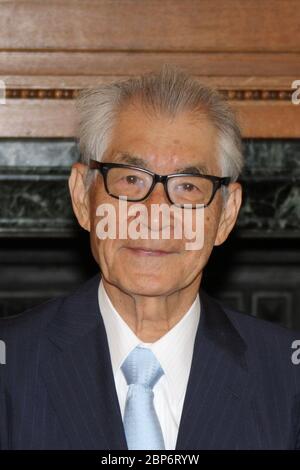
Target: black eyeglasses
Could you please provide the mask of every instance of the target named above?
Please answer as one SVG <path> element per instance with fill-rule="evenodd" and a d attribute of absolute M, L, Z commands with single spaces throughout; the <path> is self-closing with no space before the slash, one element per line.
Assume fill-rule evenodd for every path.
<path fill-rule="evenodd" d="M 178 173 L 166 175 L 159 175 L 149 170 L 126 164 L 116 163 L 101 162 L 91 159 L 89 163 L 89 168 L 99 170 L 104 179 L 104 185 L 107 193 L 111 196 L 118 199 L 125 199 L 134 202 L 142 201 L 149 196 L 158 182 L 164 185 L 165 192 L 170 203 L 180 207 L 196 208 L 200 206 L 207 207 L 212 201 L 217 191 L 222 185 L 226 186 L 230 183 L 231 177 L 221 177 L 197 173 Z"/>

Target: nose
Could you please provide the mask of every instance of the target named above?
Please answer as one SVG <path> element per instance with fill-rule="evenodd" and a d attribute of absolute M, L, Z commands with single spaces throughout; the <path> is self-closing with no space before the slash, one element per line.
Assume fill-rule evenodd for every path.
<path fill-rule="evenodd" d="M 164 209 L 167 209 L 165 205 L 170 206 L 170 202 L 165 191 L 164 186 L 162 182 L 157 182 L 155 186 L 150 194 L 147 199 L 143 202 L 147 209 L 148 217 L 147 224 L 147 228 L 151 231 L 159 232 L 164 230 L 170 226 L 170 218 L 163 217 L 163 213 L 159 211 L 159 206 L 163 204 L 165 206 Z M 153 210 L 152 207 L 153 205 L 157 206 L 157 210 Z"/>
<path fill-rule="evenodd" d="M 165 191 L 164 184 L 161 182 L 157 182 L 149 196 L 145 199 L 144 204 L 148 206 L 150 208 L 152 204 L 162 204 L 164 203 L 169 205 L 171 203 L 170 202 Z"/>

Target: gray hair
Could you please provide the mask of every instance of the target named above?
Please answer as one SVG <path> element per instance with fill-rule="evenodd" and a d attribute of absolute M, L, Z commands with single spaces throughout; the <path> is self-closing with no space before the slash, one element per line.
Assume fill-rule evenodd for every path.
<path fill-rule="evenodd" d="M 189 112 L 197 119 L 205 114 L 218 131 L 219 139 L 219 160 L 222 176 L 230 176 L 232 181 L 236 181 L 242 169 L 244 163 L 243 158 L 241 132 L 233 111 L 220 94 L 216 91 L 202 84 L 196 79 L 174 66 L 164 65 L 160 71 L 120 80 L 81 91 L 78 97 L 76 105 L 79 112 L 79 144 L 82 162 L 88 164 L 91 158 L 101 161 L 107 148 L 116 118 L 119 112 L 132 102 L 137 101 L 143 106 L 145 110 L 158 115 L 167 115 L 174 118 L 182 112 Z M 86 181 L 86 187 L 89 187 L 95 173 L 89 170 Z"/>

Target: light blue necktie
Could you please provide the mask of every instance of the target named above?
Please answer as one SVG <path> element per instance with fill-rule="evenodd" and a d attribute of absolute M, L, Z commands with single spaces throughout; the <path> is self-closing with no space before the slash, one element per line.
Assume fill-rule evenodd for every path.
<path fill-rule="evenodd" d="M 153 401 L 154 397 L 153 387 L 164 373 L 159 362 L 151 350 L 138 345 L 128 356 L 121 367 L 121 369 L 129 386 L 127 394 L 124 415 L 124 427 L 126 436 L 127 444 L 129 450 L 156 450 L 165 449 L 164 441 L 160 424 L 155 410 Z"/>

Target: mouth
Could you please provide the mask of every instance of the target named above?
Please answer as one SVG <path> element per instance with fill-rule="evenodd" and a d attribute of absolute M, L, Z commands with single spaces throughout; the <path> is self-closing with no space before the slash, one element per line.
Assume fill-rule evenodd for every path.
<path fill-rule="evenodd" d="M 131 253 L 137 256 L 165 256 L 173 254 L 177 253 L 174 251 L 157 250 L 149 247 L 125 247 L 126 249 L 131 251 Z"/>

